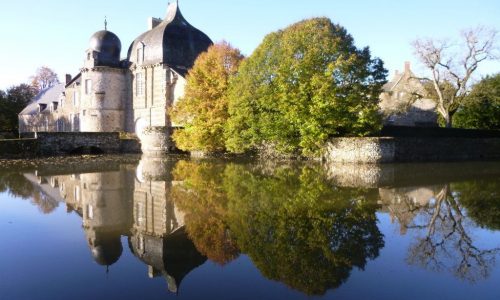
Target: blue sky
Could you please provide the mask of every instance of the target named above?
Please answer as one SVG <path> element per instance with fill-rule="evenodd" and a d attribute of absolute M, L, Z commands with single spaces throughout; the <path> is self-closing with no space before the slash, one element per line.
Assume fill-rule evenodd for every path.
<path fill-rule="evenodd" d="M 457 37 L 461 29 L 483 25 L 500 30 L 500 0 L 463 1 L 459 0 L 431 0 L 409 1 L 384 0 L 372 1 L 352 0 L 348 1 L 330 0 L 232 0 L 180 0 L 180 7 L 187 20 L 210 36 L 215 41 L 225 39 L 248 55 L 257 47 L 266 34 L 306 18 L 325 16 L 342 25 L 352 34 L 358 47 L 370 46 L 373 55 L 383 59 L 388 70 L 402 69 L 405 60 L 412 61 L 415 71 L 421 72 L 409 43 L 417 37 Z M 119 36 L 123 44 L 122 55 L 123 57 L 134 38 L 146 30 L 146 21 L 149 16 L 164 17 L 168 0 L 97 0 L 75 1 L 51 0 L 4 0 L 0 7 L 0 90 L 27 81 L 39 66 L 46 65 L 54 69 L 62 80 L 65 73 L 76 74 L 81 66 L 89 38 L 94 32 L 102 29 L 104 16 L 108 17 L 109 29 Z M 500 62 L 483 64 L 478 75 L 500 72 Z"/>

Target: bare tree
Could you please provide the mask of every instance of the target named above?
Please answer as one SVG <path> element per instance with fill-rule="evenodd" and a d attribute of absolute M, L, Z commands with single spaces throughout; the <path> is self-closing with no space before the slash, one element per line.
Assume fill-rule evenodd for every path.
<path fill-rule="evenodd" d="M 499 58 L 495 55 L 496 49 L 497 30 L 488 29 L 481 27 L 465 30 L 461 32 L 462 43 L 453 43 L 447 40 L 437 40 L 428 38 L 415 40 L 412 44 L 417 57 L 430 72 L 430 77 L 423 79 L 429 82 L 431 92 L 427 96 L 436 101 L 438 113 L 443 117 L 446 122 L 446 127 L 452 127 L 452 120 L 453 116 L 460 107 L 465 99 L 469 91 L 469 86 L 472 75 L 477 69 L 479 64 L 487 60 L 494 60 Z"/>
<path fill-rule="evenodd" d="M 49 67 L 43 66 L 39 68 L 38 69 L 35 75 L 31 77 L 31 84 L 38 92 L 46 89 L 55 85 L 59 83 L 58 75 L 51 69 Z"/>

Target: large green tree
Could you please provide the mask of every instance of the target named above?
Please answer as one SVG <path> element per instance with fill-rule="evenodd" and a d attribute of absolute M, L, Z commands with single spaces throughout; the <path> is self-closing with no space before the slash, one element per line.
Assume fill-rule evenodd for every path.
<path fill-rule="evenodd" d="M 362 136 L 378 131 L 381 125 L 381 121 L 377 105 L 382 86 L 386 81 L 386 72 L 380 59 L 373 59 L 368 48 L 357 49 L 353 39 L 344 28 L 332 23 L 328 18 L 315 18 L 296 23 L 285 29 L 269 34 L 251 56 L 243 62 L 237 75 L 231 83 L 229 97 L 229 110 L 230 116 L 226 129 L 226 146 L 231 151 L 240 153 L 264 145 L 273 145 L 279 152 L 312 154 L 318 151 L 328 137 L 341 135 Z"/>
<path fill-rule="evenodd" d="M 465 98 L 467 98 L 462 108 L 458 110 L 455 116 L 455 124 L 457 127 L 474 129 L 489 129 L 500 130 L 500 73 L 495 75 L 486 77 L 478 83 L 474 85 L 470 94 Z"/>
<path fill-rule="evenodd" d="M 25 84 L 20 84 L 20 85 L 9 88 L 6 93 L 0 90 L 0 132 L 17 132 L 18 128 L 18 115 L 33 99 L 35 97 L 36 91 L 34 88 L 29 85 Z"/>
<path fill-rule="evenodd" d="M 201 151 L 216 152 L 225 151 L 225 142 L 223 137 L 224 127 L 228 117 L 227 91 L 230 77 L 235 74 L 243 58 L 239 50 L 232 47 L 226 42 L 221 42 L 210 47 L 207 52 L 201 54 L 188 74 L 185 95 L 174 107 L 170 112 L 173 122 L 184 127 L 174 133 L 173 138 L 180 149 L 187 151 Z"/>

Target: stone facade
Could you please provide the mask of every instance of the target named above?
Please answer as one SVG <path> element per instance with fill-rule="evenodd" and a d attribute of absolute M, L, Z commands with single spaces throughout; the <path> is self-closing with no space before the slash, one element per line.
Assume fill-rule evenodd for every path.
<path fill-rule="evenodd" d="M 406 61 L 404 73 L 396 72 L 392 80 L 383 87 L 384 91 L 381 95 L 379 105 L 381 110 L 385 117 L 385 125 L 410 126 L 419 126 L 432 127 L 437 126 L 437 115 L 435 111 L 436 106 L 435 102 L 430 99 L 422 98 L 415 100 L 416 95 L 426 95 L 425 88 L 415 74 L 411 70 L 410 63 Z"/>
<path fill-rule="evenodd" d="M 141 141 L 144 152 L 160 155 L 170 152 L 175 147 L 170 138 L 173 125 L 168 116 L 168 111 L 184 93 L 187 74 L 199 54 L 207 50 L 212 42 L 206 35 L 189 24 L 181 14 L 176 2 L 169 4 L 166 19 L 150 19 L 148 31 L 136 38 L 129 48 L 126 59 L 120 59 L 121 42 L 117 36 L 106 29 L 95 33 L 90 40 L 89 47 L 85 52 L 84 66 L 75 78 L 67 75 L 65 88 L 52 88 L 48 90 L 51 96 L 47 105 L 43 104 L 42 110 L 35 103 L 28 114 L 19 114 L 20 132 L 122 132 L 135 133 Z M 149 134 L 160 132 L 163 134 Z"/>

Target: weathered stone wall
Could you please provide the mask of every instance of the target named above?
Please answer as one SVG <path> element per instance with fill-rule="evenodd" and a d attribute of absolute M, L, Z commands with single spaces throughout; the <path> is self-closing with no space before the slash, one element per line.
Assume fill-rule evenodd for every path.
<path fill-rule="evenodd" d="M 120 153 L 120 149 L 121 145 L 120 140 L 119 133 L 67 133 L 62 132 L 58 133 L 38 133 L 39 154 L 42 156 L 59 155 L 69 154 L 79 147 L 84 147 L 88 148 L 93 147 L 100 149 L 105 153 Z"/>
<path fill-rule="evenodd" d="M 86 69 L 82 71 L 80 119 L 80 131 L 85 132 L 115 132 L 124 131 L 125 127 L 125 109 L 129 95 L 127 85 L 127 78 L 126 74 L 127 70 L 104 67 L 97 67 L 90 69 Z M 86 88 L 87 80 L 91 80 L 91 89 L 89 94 L 86 93 Z"/>
<path fill-rule="evenodd" d="M 446 137 L 370 137 L 368 138 L 333 138 L 326 144 L 323 156 L 323 160 L 330 162 L 353 163 L 380 163 L 403 162 L 446 161 L 477 160 L 490 159 L 500 159 L 500 138 L 495 137 L 487 138 Z"/>
<path fill-rule="evenodd" d="M 137 139 L 121 139 L 121 145 L 120 149 L 121 153 L 138 154 L 142 153 L 141 148 L 141 144 L 139 140 Z"/>
<path fill-rule="evenodd" d="M 142 153 L 149 156 L 153 156 L 159 157 L 164 156 L 170 153 L 174 153 L 178 151 L 176 147 L 174 142 L 171 137 L 173 132 L 173 128 L 169 127 L 148 127 L 140 136 Z"/>

